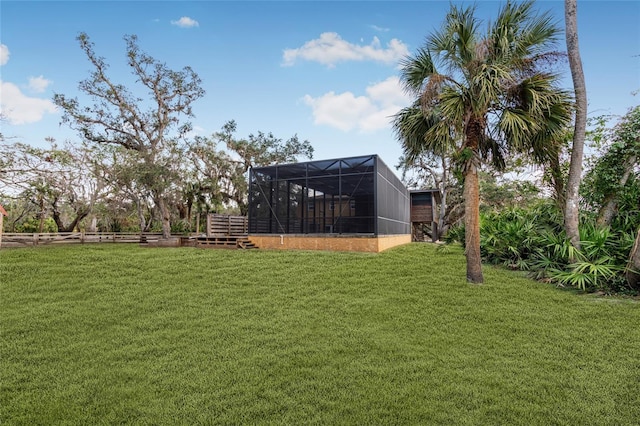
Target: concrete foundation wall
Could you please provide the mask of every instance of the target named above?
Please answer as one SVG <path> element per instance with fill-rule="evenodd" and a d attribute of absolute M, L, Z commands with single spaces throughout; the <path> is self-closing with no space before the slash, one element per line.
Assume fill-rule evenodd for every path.
<path fill-rule="evenodd" d="M 262 249 L 282 249 L 305 250 L 351 251 L 362 252 L 370 252 L 377 253 L 399 245 L 407 244 L 411 242 L 411 235 L 397 235 L 373 237 L 374 236 L 329 236 L 327 235 L 321 236 L 286 234 L 284 235 L 249 235 L 249 239 L 258 247 Z"/>
<path fill-rule="evenodd" d="M 397 246 L 411 243 L 411 234 L 405 235 L 396 235 L 390 236 L 378 237 L 378 252 L 380 252 L 391 248 Z"/>

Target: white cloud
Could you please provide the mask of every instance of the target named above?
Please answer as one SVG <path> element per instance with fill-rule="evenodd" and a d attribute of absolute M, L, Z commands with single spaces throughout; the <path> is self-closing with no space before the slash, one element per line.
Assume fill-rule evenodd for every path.
<path fill-rule="evenodd" d="M 352 92 L 346 92 L 339 94 L 331 91 L 318 98 L 314 98 L 309 95 L 305 95 L 303 99 L 306 104 L 313 108 L 314 124 L 323 124 L 346 131 L 351 130 L 359 125 L 362 118 L 375 113 L 375 107 L 367 97 L 363 96 L 356 97 Z"/>
<path fill-rule="evenodd" d="M 41 120 L 45 113 L 53 113 L 57 112 L 57 107 L 50 100 L 33 97 L 29 97 L 23 94 L 17 86 L 11 83 L 0 81 L 0 113 L 7 118 L 10 123 L 14 125 L 33 123 Z"/>
<path fill-rule="evenodd" d="M 366 92 L 369 97 L 379 104 L 385 106 L 401 105 L 401 108 L 410 104 L 413 99 L 408 95 L 407 95 L 400 82 L 398 77 L 392 76 L 383 81 L 367 87 Z"/>
<path fill-rule="evenodd" d="M 391 77 L 383 81 L 372 85 L 366 88 L 366 95 L 356 96 L 351 91 L 338 94 L 332 91 L 316 98 L 309 95 L 304 95 L 303 102 L 312 108 L 315 124 L 333 127 L 345 131 L 356 129 L 363 132 L 371 132 L 390 127 L 391 123 L 391 117 L 404 107 L 410 104 L 412 99 L 405 94 L 397 77 Z"/>
<path fill-rule="evenodd" d="M 0 44 L 0 65 L 4 65 L 8 62 L 10 54 L 8 47 L 4 44 Z"/>
<path fill-rule="evenodd" d="M 48 86 L 53 82 L 49 81 L 51 80 L 45 79 L 42 75 L 38 77 L 30 77 L 29 80 L 29 86 L 30 90 L 36 93 L 41 93 L 45 91 Z"/>
<path fill-rule="evenodd" d="M 306 42 L 302 47 L 293 49 L 285 49 L 283 53 L 283 66 L 291 66 L 299 59 L 317 62 L 332 67 L 338 62 L 347 61 L 363 61 L 367 60 L 388 63 L 397 63 L 409 53 L 407 45 L 396 39 L 392 39 L 384 49 L 378 38 L 374 37 L 371 43 L 367 45 L 361 45 L 349 43 L 343 39 L 336 33 L 330 32 L 322 33 L 319 38 Z"/>
<path fill-rule="evenodd" d="M 189 17 L 184 16 L 179 19 L 179 20 L 175 21 L 171 21 L 171 24 L 174 25 L 184 28 L 188 28 L 197 27 L 199 26 L 199 22 Z"/>
<path fill-rule="evenodd" d="M 374 29 L 375 31 L 382 32 L 386 32 L 391 31 L 389 30 L 391 29 L 382 27 L 375 25 L 370 25 L 370 28 Z"/>

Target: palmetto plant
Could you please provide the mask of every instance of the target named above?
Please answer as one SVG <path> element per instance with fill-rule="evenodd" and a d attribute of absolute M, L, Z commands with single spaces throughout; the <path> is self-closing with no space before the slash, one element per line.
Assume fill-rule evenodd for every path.
<path fill-rule="evenodd" d="M 475 9 L 452 6 L 440 30 L 431 34 L 415 55 L 405 59 L 402 65 L 401 79 L 406 89 L 417 98 L 413 105 L 400 111 L 394 118 L 394 128 L 408 159 L 415 158 L 425 151 L 443 155 L 450 155 L 456 159 L 464 177 L 465 221 L 465 252 L 467 259 L 467 281 L 477 283 L 483 282 L 481 267 L 478 169 L 483 160 L 498 168 L 504 167 L 504 155 L 510 151 L 525 153 L 540 161 L 547 158 L 557 145 L 554 141 L 570 119 L 570 105 L 569 94 L 557 88 L 557 76 L 548 70 L 548 63 L 558 55 L 552 48 L 561 30 L 552 21 L 549 14 L 536 14 L 532 1 L 517 3 L 507 2 L 485 32 L 481 30 L 481 23 L 474 15 Z"/>
<path fill-rule="evenodd" d="M 608 227 L 600 227 L 591 221 L 582 225 L 580 229 L 581 251 L 586 258 L 591 259 L 597 259 L 608 256 L 615 250 L 617 243 L 617 238 L 614 240 L 616 236 L 614 232 Z"/>
<path fill-rule="evenodd" d="M 609 283 L 624 271 L 624 267 L 615 264 L 610 256 L 605 256 L 594 260 L 581 260 L 573 263 L 565 270 L 554 271 L 551 275 L 552 281 L 565 285 L 566 284 L 584 291 L 589 290 L 597 290 L 608 289 L 613 286 Z"/>
<path fill-rule="evenodd" d="M 499 263 L 514 269 L 528 270 L 529 266 L 526 260 L 530 257 L 532 252 L 536 248 L 537 224 L 533 221 L 529 221 L 524 211 L 510 210 L 502 219 L 500 214 L 492 214 L 482 217 L 481 223 L 481 247 L 483 258 L 492 263 Z"/>
<path fill-rule="evenodd" d="M 486 262 L 525 271 L 533 278 L 563 286 L 574 287 L 584 291 L 593 291 L 597 290 L 609 292 L 629 291 L 624 278 L 626 264 L 635 236 L 631 232 L 619 231 L 597 225 L 595 217 L 583 216 L 580 230 L 581 242 L 581 250 L 576 249 L 569 241 L 564 231 L 561 212 L 553 203 L 544 202 L 529 209 L 507 209 L 500 212 L 481 215 L 481 248 L 483 258 Z M 453 228 L 447 237 L 447 242 L 464 241 L 463 229 Z"/>
<path fill-rule="evenodd" d="M 551 280 L 563 284 L 567 284 L 585 290 L 592 290 L 617 291 L 625 288 L 624 277 L 625 266 L 634 239 L 634 235 L 620 231 L 615 231 L 608 227 L 599 226 L 592 220 L 582 224 L 580 229 L 581 249 L 574 262 L 569 264 L 562 270 L 552 272 L 549 276 Z"/>

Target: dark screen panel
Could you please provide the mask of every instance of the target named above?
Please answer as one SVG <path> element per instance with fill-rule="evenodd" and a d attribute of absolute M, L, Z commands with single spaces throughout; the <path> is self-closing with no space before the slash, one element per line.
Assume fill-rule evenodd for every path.
<path fill-rule="evenodd" d="M 250 174 L 249 227 L 251 233 L 308 233 L 375 234 L 378 226 L 377 234 L 409 234 L 408 201 L 407 191 L 397 177 L 375 155 L 342 159 L 327 160 L 272 166 L 252 169 Z"/>

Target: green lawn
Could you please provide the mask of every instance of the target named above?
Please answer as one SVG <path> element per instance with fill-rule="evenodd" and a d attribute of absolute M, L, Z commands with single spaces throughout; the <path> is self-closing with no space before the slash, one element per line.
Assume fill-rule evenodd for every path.
<path fill-rule="evenodd" d="M 466 285 L 464 258 L 459 248 L 444 255 L 428 244 L 412 244 L 379 254 L 178 249 L 103 244 L 0 250 L 0 424 L 351 424 L 612 425 L 638 424 L 640 417 L 640 303 L 630 299 L 600 298 L 558 289 L 522 278 L 513 272 L 485 267 L 485 286 Z"/>

